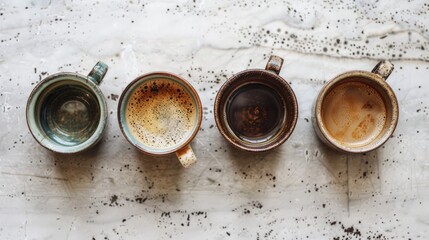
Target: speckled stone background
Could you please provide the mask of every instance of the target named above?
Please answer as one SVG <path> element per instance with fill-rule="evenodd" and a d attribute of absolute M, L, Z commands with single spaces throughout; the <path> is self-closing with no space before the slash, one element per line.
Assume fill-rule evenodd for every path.
<path fill-rule="evenodd" d="M 0 239 L 315 239 L 429 239 L 429 1 L 369 1 L 365 0 L 325 1 L 308 0 L 222 1 L 145 1 L 1 0 L 0 8 Z M 371 70 L 378 60 L 390 58 L 396 67 L 388 81 L 396 93 L 400 104 L 400 121 L 394 135 L 382 148 L 366 154 L 352 155 L 342 154 L 326 148 L 316 137 L 310 121 L 312 103 L 322 85 L 338 74 L 350 70 Z M 204 106 L 204 117 L 200 132 L 192 143 L 199 162 L 190 169 L 183 169 L 175 157 L 151 158 L 136 151 L 119 132 L 116 116 L 118 97 L 129 82 L 141 74 L 156 70 L 171 71 L 188 79 L 198 91 Z M 281 74 L 292 85 L 299 102 L 299 121 L 290 139 L 278 149 L 264 154 L 249 154 L 233 149 L 219 134 L 213 118 L 213 101 L 220 86 L 236 72 L 250 68 L 263 68 L 270 54 L 278 55 L 286 59 Z M 25 119 L 25 104 L 30 92 L 41 79 L 56 72 L 68 71 L 86 74 L 99 59 L 111 67 L 100 87 L 106 96 L 110 113 L 107 131 L 101 143 L 88 152 L 67 156 L 52 153 L 39 146 L 28 131 Z"/>

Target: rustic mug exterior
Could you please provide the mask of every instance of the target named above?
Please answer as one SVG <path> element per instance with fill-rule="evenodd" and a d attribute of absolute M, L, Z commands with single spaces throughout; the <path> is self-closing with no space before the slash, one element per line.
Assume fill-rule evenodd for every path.
<path fill-rule="evenodd" d="M 118 119 L 120 128 L 127 141 L 137 148 L 140 151 L 145 154 L 153 156 L 162 156 L 175 153 L 180 162 L 184 167 L 188 167 L 196 163 L 197 159 L 190 145 L 191 142 L 195 137 L 199 130 L 202 120 L 202 106 L 201 101 L 197 92 L 190 83 L 180 76 L 166 72 L 153 72 L 138 77 L 129 84 L 124 90 L 119 100 L 118 107 Z M 131 129 L 127 120 L 128 117 L 126 113 L 128 105 L 132 96 L 140 87 L 155 79 L 162 79 L 173 84 L 179 84 L 190 96 L 195 107 L 196 112 L 195 122 L 192 127 L 192 130 L 177 143 L 171 146 L 156 148 L 145 143 L 136 136 Z M 159 136 L 164 135 L 160 133 Z"/>
<path fill-rule="evenodd" d="M 251 69 L 243 71 L 231 77 L 220 89 L 216 97 L 214 105 L 214 114 L 217 127 L 223 137 L 235 147 L 239 149 L 251 152 L 261 152 L 273 149 L 281 145 L 289 138 L 293 131 L 297 122 L 298 116 L 298 103 L 295 94 L 290 86 L 279 74 L 283 63 L 283 59 L 277 56 L 271 56 L 269 59 L 265 69 Z M 250 101 L 244 99 L 244 104 L 248 104 L 247 109 L 243 114 L 250 118 L 243 120 L 244 124 L 252 131 L 252 124 L 261 125 L 258 121 L 263 118 L 272 123 L 270 119 L 274 114 L 278 119 L 277 123 L 271 125 L 272 130 L 268 135 L 258 138 L 253 138 L 242 136 L 238 131 L 234 130 L 233 125 L 244 125 L 241 123 L 237 123 L 236 119 L 232 119 L 231 115 L 237 114 L 232 109 L 231 103 L 241 91 L 245 91 L 246 88 L 253 88 L 256 92 L 260 89 L 266 89 L 266 96 L 271 97 L 276 96 L 275 105 L 279 106 L 276 111 L 272 111 L 270 104 L 265 104 L 265 106 L 257 106 L 257 100 L 253 101 L 252 98 L 256 100 L 258 96 L 250 96 Z M 264 108 L 267 109 L 264 114 Z"/>
<path fill-rule="evenodd" d="M 327 83 L 321 90 L 315 102 L 313 109 L 313 115 L 312 120 L 315 131 L 318 136 L 325 144 L 334 149 L 347 153 L 363 153 L 374 150 L 384 144 L 390 137 L 393 133 L 397 125 L 399 116 L 398 102 L 394 92 L 391 87 L 387 84 L 386 80 L 392 72 L 394 68 L 393 64 L 389 61 L 385 60 L 378 63 L 371 72 L 363 71 L 351 71 L 339 75 Z M 374 89 L 381 97 L 384 103 L 385 109 L 385 121 L 379 134 L 364 145 L 358 145 L 354 146 L 338 140 L 328 131 L 322 116 L 325 110 L 324 107 L 324 101 L 329 93 L 334 89 L 342 84 L 345 84 L 355 82 L 365 84 Z"/>

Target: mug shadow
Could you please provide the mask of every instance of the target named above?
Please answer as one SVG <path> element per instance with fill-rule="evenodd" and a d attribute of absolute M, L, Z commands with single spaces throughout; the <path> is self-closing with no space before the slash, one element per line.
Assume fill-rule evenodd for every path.
<path fill-rule="evenodd" d="M 380 179 L 380 170 L 379 166 L 380 162 L 378 151 L 377 149 L 363 154 L 348 154 L 348 193 L 350 199 L 363 199 L 372 197 L 381 193 L 381 187 L 382 183 Z"/>
<path fill-rule="evenodd" d="M 104 143 L 101 141 L 91 148 L 85 151 L 80 153 L 72 154 L 50 153 L 54 161 L 55 170 L 57 174 L 63 181 L 65 188 L 65 190 L 69 196 L 79 196 L 91 191 L 91 185 L 93 184 L 93 180 L 94 176 L 93 173 L 97 171 L 97 167 L 99 164 L 100 159 L 99 155 L 103 148 Z"/>
<path fill-rule="evenodd" d="M 141 170 L 143 181 L 144 186 L 141 186 L 148 192 L 154 195 L 166 195 L 170 193 L 180 191 L 180 185 L 183 180 L 182 175 L 185 170 L 177 158 L 174 153 L 164 156 L 157 157 L 146 155 L 142 153 L 135 149 L 136 153 L 138 157 L 138 163 Z M 179 197 L 179 194 L 174 195 Z M 171 197 L 168 199 L 171 200 Z"/>
<path fill-rule="evenodd" d="M 344 169 L 347 173 L 347 154 L 336 150 L 328 146 L 316 136 L 316 132 L 314 132 L 316 147 L 317 151 L 314 157 L 338 180 L 341 184 L 341 177 L 338 171 L 344 171 Z"/>
<path fill-rule="evenodd" d="M 77 169 L 86 167 L 93 168 L 98 165 L 99 157 L 99 153 L 102 152 L 103 145 L 102 141 L 95 146 L 92 147 L 92 148 L 80 153 L 72 154 L 52 153 L 55 162 L 58 169 L 62 169 L 66 170 L 70 168 L 77 168 Z M 61 171 L 65 173 L 67 171 Z"/>
<path fill-rule="evenodd" d="M 320 151 L 320 156 L 316 156 L 317 160 L 330 172 L 343 187 L 347 194 L 349 200 L 365 198 L 373 196 L 381 191 L 381 187 L 378 151 L 377 149 L 366 153 L 360 153 L 356 154 L 352 153 L 346 153 L 338 151 L 329 147 L 318 138 L 317 139 L 317 147 Z"/>
<path fill-rule="evenodd" d="M 228 143 L 226 154 L 230 161 L 231 169 L 234 175 L 234 188 L 239 187 L 241 191 L 250 192 L 263 192 L 264 189 L 271 187 L 275 187 L 276 179 L 276 174 L 279 163 L 283 159 L 281 158 L 282 152 L 279 147 L 265 152 L 249 152 L 236 148 L 229 144 Z"/>

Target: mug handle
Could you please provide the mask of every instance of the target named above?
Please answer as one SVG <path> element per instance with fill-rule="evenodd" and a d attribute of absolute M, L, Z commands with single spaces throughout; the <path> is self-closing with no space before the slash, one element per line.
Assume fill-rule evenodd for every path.
<path fill-rule="evenodd" d="M 89 79 L 95 83 L 95 84 L 99 85 L 102 81 L 104 77 L 107 72 L 108 68 L 107 64 L 103 63 L 104 62 L 99 61 L 92 69 L 88 75 L 88 79 Z"/>
<path fill-rule="evenodd" d="M 196 163 L 197 160 L 195 155 L 190 145 L 188 144 L 183 148 L 177 151 L 176 154 L 181 164 L 186 168 Z"/>
<path fill-rule="evenodd" d="M 284 60 L 280 57 L 275 55 L 271 55 L 269 59 L 265 68 L 265 70 L 271 71 L 278 75 L 279 75 L 280 71 L 282 67 L 283 63 Z"/>
<path fill-rule="evenodd" d="M 385 80 L 387 80 L 387 79 L 394 69 L 394 66 L 390 61 L 386 60 L 382 60 L 375 66 L 371 72 L 376 74 L 380 76 Z"/>

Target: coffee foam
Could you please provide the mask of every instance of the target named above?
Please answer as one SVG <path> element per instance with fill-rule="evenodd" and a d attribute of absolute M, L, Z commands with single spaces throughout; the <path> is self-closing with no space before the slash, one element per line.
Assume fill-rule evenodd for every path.
<path fill-rule="evenodd" d="M 382 97 L 375 89 L 366 84 L 358 82 L 348 82 L 337 86 L 327 94 L 322 104 L 322 120 L 329 134 L 335 140 L 350 147 L 357 147 L 369 144 L 378 137 L 383 130 L 386 122 L 386 107 Z"/>
<path fill-rule="evenodd" d="M 164 148 L 173 146 L 178 144 L 182 141 L 184 137 L 191 133 L 197 120 L 197 107 L 188 91 L 180 84 L 168 79 L 158 78 L 146 81 L 136 88 L 129 98 L 126 109 L 126 122 L 133 136 L 143 144 L 155 148 Z"/>

